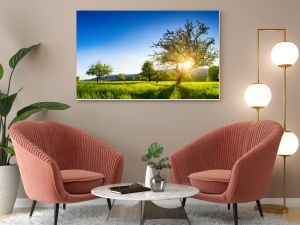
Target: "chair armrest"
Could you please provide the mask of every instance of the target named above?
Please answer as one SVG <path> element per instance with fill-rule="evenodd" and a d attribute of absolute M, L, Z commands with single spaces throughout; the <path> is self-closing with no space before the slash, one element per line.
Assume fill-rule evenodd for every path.
<path fill-rule="evenodd" d="M 192 173 L 210 169 L 214 168 L 210 160 L 213 156 L 213 150 L 215 145 L 214 138 L 217 132 L 211 132 L 195 140 L 189 144 L 174 152 L 170 154 L 169 158 L 171 165 L 171 174 L 173 183 L 182 184 L 190 184 L 188 176 Z"/>
<path fill-rule="evenodd" d="M 67 196 L 67 194 L 64 188 L 59 168 L 52 158 L 41 150 L 38 147 L 31 143 L 19 140 L 17 141 L 12 137 L 12 142 L 16 152 L 16 156 L 21 176 L 25 191 L 29 198 L 39 201 L 51 203 L 64 202 Z"/>
<path fill-rule="evenodd" d="M 266 194 L 268 190 L 275 162 L 277 152 L 281 138 L 282 132 L 277 132 L 272 134 L 262 142 L 256 146 L 238 160 L 236 162 L 233 167 L 231 176 L 229 184 L 225 194 L 228 201 L 234 203 L 253 201 L 263 198 Z"/>
<path fill-rule="evenodd" d="M 105 184 L 109 184 L 120 183 L 121 181 L 123 169 L 124 158 L 122 154 L 110 146 L 84 132 L 80 132 L 78 140 L 79 140 L 77 145 L 80 152 L 80 159 L 78 159 L 78 168 L 91 171 L 102 173 L 105 177 Z"/>

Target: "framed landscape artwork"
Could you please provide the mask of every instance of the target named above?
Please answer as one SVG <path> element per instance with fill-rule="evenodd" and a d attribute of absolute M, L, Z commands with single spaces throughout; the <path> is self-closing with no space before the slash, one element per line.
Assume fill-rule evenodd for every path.
<path fill-rule="evenodd" d="M 220 24 L 219 19 L 220 15 L 219 11 L 77 11 L 77 71 L 76 80 L 78 100 L 108 100 L 113 99 L 136 100 L 206 100 L 211 99 L 218 100 L 220 95 L 220 69 L 219 64 L 220 60 L 219 29 Z"/>

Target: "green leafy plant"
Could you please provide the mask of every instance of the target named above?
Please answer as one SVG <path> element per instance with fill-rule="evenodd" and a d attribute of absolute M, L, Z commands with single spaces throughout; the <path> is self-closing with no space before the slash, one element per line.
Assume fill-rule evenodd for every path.
<path fill-rule="evenodd" d="M 141 160 L 147 162 L 147 165 L 151 166 L 151 168 L 152 168 L 159 171 L 166 168 L 171 168 L 171 166 L 168 161 L 168 157 L 164 157 L 160 159 L 159 159 L 164 150 L 164 147 L 159 143 L 157 142 L 155 142 L 150 145 L 146 154 L 141 157 Z M 160 160 L 153 161 L 153 157 L 154 159 L 158 159 Z"/>
<path fill-rule="evenodd" d="M 150 161 L 150 164 L 151 168 L 156 169 L 154 170 L 159 170 L 159 171 L 167 168 L 171 168 L 171 166 L 168 161 L 168 157 L 164 157 L 162 158 L 156 162 Z"/>
<path fill-rule="evenodd" d="M 40 43 L 31 46 L 27 48 L 22 48 L 15 54 L 10 58 L 9 63 L 11 70 L 8 83 L 7 90 L 5 93 L 0 90 L 0 131 L 1 135 L 0 150 L 0 166 L 9 165 L 11 157 L 15 155 L 14 149 L 11 145 L 11 141 L 7 129 L 14 123 L 28 118 L 32 115 L 38 112 L 45 110 L 64 110 L 69 108 L 70 106 L 62 103 L 56 102 L 41 102 L 35 103 L 25 107 L 18 111 L 16 116 L 12 120 L 9 124 L 7 118 L 16 99 L 18 95 L 22 88 L 18 91 L 16 93 L 10 94 L 11 83 L 14 72 L 19 62 L 30 52 L 36 49 L 40 46 Z M 4 73 L 4 68 L 0 63 L 0 81 L 3 77 Z"/>

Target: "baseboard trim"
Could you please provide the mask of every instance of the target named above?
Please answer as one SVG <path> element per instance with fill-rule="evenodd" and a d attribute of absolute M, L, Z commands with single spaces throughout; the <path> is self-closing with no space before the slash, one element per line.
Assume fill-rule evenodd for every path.
<path fill-rule="evenodd" d="M 17 198 L 15 205 L 15 208 L 27 208 L 31 207 L 32 202 L 33 201 L 27 198 Z M 71 205 L 105 205 L 107 204 L 105 200 L 103 199 L 95 199 L 97 200 L 86 201 L 86 202 L 74 203 Z M 261 200 L 261 204 L 282 204 L 282 199 L 280 198 L 265 198 Z M 290 207 L 300 207 L 300 198 L 287 198 L 287 206 Z M 186 204 L 201 205 L 216 205 L 216 203 L 207 202 L 205 201 L 201 201 L 194 199 L 189 199 Z M 49 207 L 52 207 L 52 204 L 42 203 L 37 202 L 37 207 L 45 208 Z M 168 201 L 159 201 L 164 205 L 173 204 L 175 203 L 171 203 L 168 199 Z M 243 205 L 247 206 L 251 206 L 255 204 L 254 202 L 249 202 L 251 203 L 244 203 Z M 123 204 L 126 204 L 125 200 Z"/>

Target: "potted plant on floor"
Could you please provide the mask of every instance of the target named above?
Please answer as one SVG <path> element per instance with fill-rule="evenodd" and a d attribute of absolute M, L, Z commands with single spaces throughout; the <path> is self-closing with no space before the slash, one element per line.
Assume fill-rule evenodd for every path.
<path fill-rule="evenodd" d="M 18 188 L 19 180 L 19 171 L 17 165 L 12 165 L 10 162 L 11 157 L 15 155 L 7 130 L 13 123 L 29 118 L 32 115 L 36 113 L 46 109 L 51 110 L 64 110 L 70 107 L 65 104 L 57 102 L 41 102 L 35 103 L 25 107 L 18 111 L 16 116 L 9 122 L 7 119 L 15 100 L 22 89 L 12 94 L 10 92 L 12 78 L 15 71 L 16 67 L 21 60 L 30 52 L 38 48 L 41 44 L 37 44 L 29 47 L 20 49 L 19 51 L 10 58 L 9 63 L 11 70 L 8 83 L 6 90 L 0 90 L 0 161 L 0 215 L 5 214 L 11 213 L 15 202 Z M 3 77 L 4 73 L 4 68 L 0 63 L 0 81 Z"/>
<path fill-rule="evenodd" d="M 152 191 L 157 192 L 165 191 L 164 190 L 166 181 L 166 177 L 162 177 L 160 173 L 163 169 L 167 168 L 171 168 L 171 166 L 168 161 L 168 157 L 164 157 L 160 159 L 159 159 L 164 150 L 164 147 L 160 144 L 157 142 L 153 142 L 148 149 L 148 153 L 141 157 L 142 161 L 148 162 L 147 163 L 147 167 L 145 179 L 145 186 L 147 187 L 151 187 Z M 153 169 L 155 169 L 157 173 L 153 176 L 152 168 Z M 153 162 L 153 158 L 158 160 Z"/>

